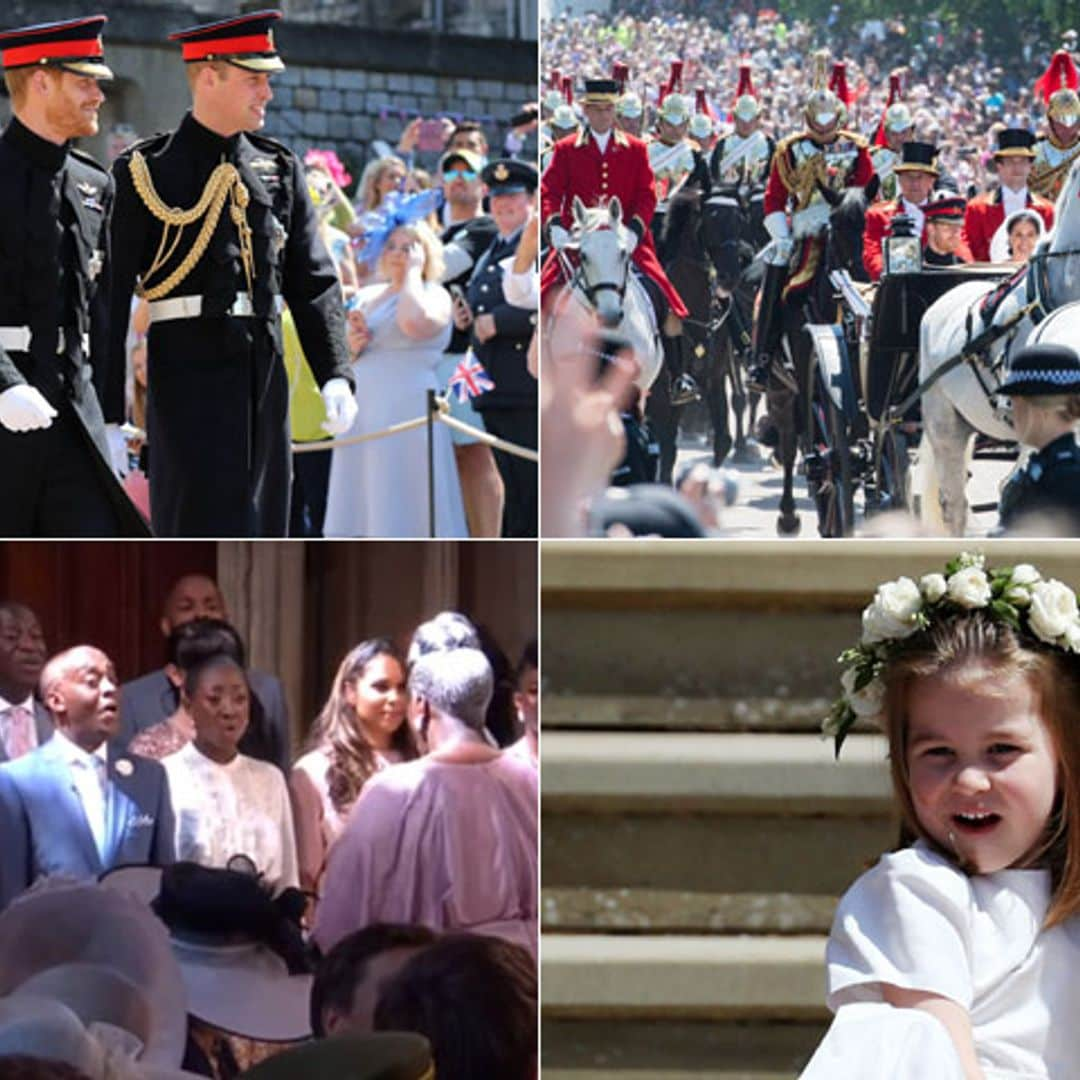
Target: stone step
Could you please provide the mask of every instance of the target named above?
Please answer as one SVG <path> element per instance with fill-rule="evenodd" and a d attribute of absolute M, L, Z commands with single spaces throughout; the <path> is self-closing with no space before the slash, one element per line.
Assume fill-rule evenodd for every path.
<path fill-rule="evenodd" d="M 542 925 L 545 933 L 607 933 L 708 934 L 713 933 L 828 934 L 836 906 L 836 896 L 783 893 L 714 893 L 667 889 L 571 887 L 545 887 L 542 891 Z"/>
<path fill-rule="evenodd" d="M 724 1020 L 825 1021 L 828 1016 L 824 1003 L 825 935 L 759 936 L 574 935 L 545 934 L 542 943 L 542 1009 L 547 1018 Z"/>
<path fill-rule="evenodd" d="M 543 700 L 543 723 L 546 733 L 556 729 L 597 730 L 659 730 L 792 733 L 819 733 L 822 719 L 830 711 L 831 699 L 824 697 L 795 699 L 759 696 L 737 697 L 663 697 L 645 694 L 561 693 L 553 690 L 545 693 Z M 864 722 L 856 730 L 872 732 L 873 726 Z"/>
<path fill-rule="evenodd" d="M 542 1075 L 545 1080 L 754 1080 L 793 1080 L 811 1055 L 824 1030 L 824 1023 L 771 1023 L 766 1021 L 698 1022 L 663 1020 L 542 1020 Z"/>

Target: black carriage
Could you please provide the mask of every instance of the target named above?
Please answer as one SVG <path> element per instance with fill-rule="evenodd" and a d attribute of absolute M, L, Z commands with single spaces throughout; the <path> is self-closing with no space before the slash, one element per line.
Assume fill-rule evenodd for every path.
<path fill-rule="evenodd" d="M 1001 281 L 1015 268 L 984 264 L 952 267 L 928 267 L 917 273 L 885 275 L 877 286 L 855 283 L 842 271 L 831 276 L 840 298 L 841 318 L 836 324 L 808 324 L 813 346 L 808 384 L 804 455 L 808 487 L 817 507 L 820 535 L 835 537 L 853 534 L 856 490 L 861 489 L 866 514 L 910 507 L 908 475 L 911 454 L 921 435 L 919 368 L 920 321 L 929 307 L 947 291 L 971 279 Z"/>

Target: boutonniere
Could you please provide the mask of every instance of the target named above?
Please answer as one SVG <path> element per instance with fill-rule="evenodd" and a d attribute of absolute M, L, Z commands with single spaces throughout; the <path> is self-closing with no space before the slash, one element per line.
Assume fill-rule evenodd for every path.
<path fill-rule="evenodd" d="M 134 771 L 134 766 L 131 760 L 127 758 L 120 758 L 115 761 L 114 766 L 115 771 L 121 776 L 126 777 L 132 776 Z"/>

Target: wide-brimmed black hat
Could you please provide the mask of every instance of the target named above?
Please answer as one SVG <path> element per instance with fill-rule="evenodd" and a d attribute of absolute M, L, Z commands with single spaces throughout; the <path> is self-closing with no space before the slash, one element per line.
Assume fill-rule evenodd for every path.
<path fill-rule="evenodd" d="M 1033 147 L 1036 140 L 1034 134 L 1023 128 L 1006 128 L 999 131 L 994 157 L 1004 157 L 1017 156 L 1035 158 Z"/>
<path fill-rule="evenodd" d="M 504 195 L 525 192 L 531 194 L 536 191 L 539 180 L 537 170 L 529 163 L 515 159 L 507 158 L 490 162 L 483 170 L 481 175 L 484 182 L 488 186 L 490 195 Z"/>
<path fill-rule="evenodd" d="M 910 141 L 902 145 L 901 152 L 901 161 L 895 165 L 894 171 L 898 173 L 909 172 L 923 172 L 936 176 L 940 173 L 935 161 L 938 151 L 934 144 L 924 142 Z"/>
<path fill-rule="evenodd" d="M 1013 358 L 1008 375 L 998 393 L 1010 396 L 1064 395 L 1080 393 L 1080 356 L 1074 348 L 1059 344 L 1041 343 L 1021 348 Z"/>

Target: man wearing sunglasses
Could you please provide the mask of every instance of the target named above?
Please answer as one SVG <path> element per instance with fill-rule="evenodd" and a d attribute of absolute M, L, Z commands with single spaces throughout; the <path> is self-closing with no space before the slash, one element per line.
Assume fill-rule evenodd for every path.
<path fill-rule="evenodd" d="M 474 265 L 496 238 L 497 228 L 492 218 L 484 212 L 483 201 L 486 189 L 480 176 L 484 161 L 471 149 L 459 148 L 446 151 L 439 165 L 440 181 L 445 198 L 442 239 L 446 264 L 443 282 L 452 293 L 456 317 L 465 304 L 464 294 Z M 470 536 L 497 538 L 500 534 L 504 497 L 503 485 L 491 448 L 454 429 L 452 436 Z M 440 384 L 444 387 L 469 347 L 470 331 L 456 326 L 438 372 Z M 471 401 L 459 402 L 455 394 L 448 396 L 452 414 L 462 421 L 482 430 L 484 426 Z"/>

